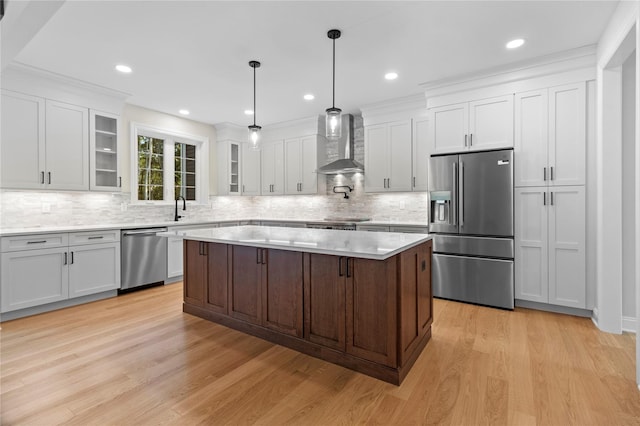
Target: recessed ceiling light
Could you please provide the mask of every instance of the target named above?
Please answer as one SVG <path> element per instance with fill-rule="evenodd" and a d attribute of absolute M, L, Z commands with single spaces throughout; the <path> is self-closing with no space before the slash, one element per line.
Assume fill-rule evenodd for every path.
<path fill-rule="evenodd" d="M 522 46 L 525 42 L 525 40 L 523 39 L 515 39 L 510 41 L 506 44 L 506 48 L 510 49 L 514 49 Z"/>
<path fill-rule="evenodd" d="M 305 94 L 304 97 L 305 100 L 309 101 L 314 99 L 316 97 L 312 94 Z"/>
<path fill-rule="evenodd" d="M 185 115 L 189 115 L 190 113 L 190 111 L 185 109 L 180 109 L 179 112 L 180 114 Z"/>
<path fill-rule="evenodd" d="M 253 115 L 254 113 L 254 111 L 252 110 L 245 110 L 244 113 L 246 115 Z"/>
<path fill-rule="evenodd" d="M 398 75 L 397 73 L 393 72 L 388 72 L 390 73 L 386 73 L 384 77 L 385 77 L 386 80 L 393 80 L 397 79 Z"/>
<path fill-rule="evenodd" d="M 131 73 L 132 71 L 131 67 L 128 66 L 123 64 L 117 64 L 115 68 L 116 70 L 122 73 Z"/>

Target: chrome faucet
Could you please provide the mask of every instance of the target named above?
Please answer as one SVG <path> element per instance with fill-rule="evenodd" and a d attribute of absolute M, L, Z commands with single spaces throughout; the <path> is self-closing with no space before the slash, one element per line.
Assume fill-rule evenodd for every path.
<path fill-rule="evenodd" d="M 178 222 L 177 221 L 183 216 L 178 215 L 178 200 L 181 199 L 183 200 L 183 206 L 182 210 L 186 210 L 186 201 L 184 197 L 182 196 L 177 196 L 175 202 L 175 214 L 174 221 Z"/>

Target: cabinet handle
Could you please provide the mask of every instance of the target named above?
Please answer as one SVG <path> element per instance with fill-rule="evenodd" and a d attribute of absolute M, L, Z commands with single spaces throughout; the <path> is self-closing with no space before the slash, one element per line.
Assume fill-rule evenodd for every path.
<path fill-rule="evenodd" d="M 415 189 L 416 185 L 416 178 L 414 175 L 413 180 L 413 186 Z"/>
<path fill-rule="evenodd" d="M 203 247 L 203 254 L 204 256 L 208 256 L 208 244 L 205 242 L 202 243 Z"/>
<path fill-rule="evenodd" d="M 245 186 L 243 183 L 242 187 L 242 191 L 244 194 L 245 190 Z"/>
<path fill-rule="evenodd" d="M 48 241 L 46 240 L 40 240 L 38 241 L 28 241 L 27 244 L 40 244 L 45 243 Z"/>
<path fill-rule="evenodd" d="M 51 172 L 48 172 L 48 184 L 51 184 Z"/>
<path fill-rule="evenodd" d="M 257 264 L 261 264 L 261 249 L 257 248 L 256 251 L 257 249 Z"/>
<path fill-rule="evenodd" d="M 550 205 L 553 206 L 554 204 L 554 195 L 553 197 L 554 193 L 552 192 L 550 192 Z"/>
<path fill-rule="evenodd" d="M 543 206 L 546 206 L 546 192 L 544 192 L 543 195 Z"/>
<path fill-rule="evenodd" d="M 346 275 L 347 277 L 351 277 L 350 266 L 349 268 L 350 262 L 351 259 L 352 261 L 352 258 L 348 258 L 347 256 L 346 261 Z"/>
<path fill-rule="evenodd" d="M 547 179 L 547 169 L 545 166 L 543 169 L 543 180 L 546 181 Z"/>
<path fill-rule="evenodd" d="M 344 276 L 344 274 L 342 270 L 342 262 L 344 258 L 343 256 L 340 256 L 338 260 L 339 264 L 339 275 L 340 277 Z"/>
<path fill-rule="evenodd" d="M 89 239 L 87 240 L 91 240 L 102 239 L 105 237 L 103 236 L 92 236 L 87 238 Z"/>
<path fill-rule="evenodd" d="M 266 264 L 267 250 L 268 249 L 261 249 L 263 252 L 261 256 L 261 264 Z"/>
<path fill-rule="evenodd" d="M 550 168 L 550 180 L 554 180 L 554 174 L 553 169 L 554 169 L 552 165 Z"/>
<path fill-rule="evenodd" d="M 63 265 L 67 265 L 67 252 L 65 252 L 64 255 L 64 261 Z"/>
<path fill-rule="evenodd" d="M 71 258 L 70 264 L 74 264 L 74 252 L 72 252 L 74 251 L 70 252 Z"/>
<path fill-rule="evenodd" d="M 473 143 L 473 134 L 470 134 L 469 137 L 469 146 L 471 147 Z"/>
<path fill-rule="evenodd" d="M 44 184 L 45 182 L 45 178 L 44 176 L 45 172 L 43 171 L 41 171 L 41 184 Z"/>
<path fill-rule="evenodd" d="M 464 136 L 464 146 L 467 147 L 467 139 L 468 137 L 466 133 Z"/>
<path fill-rule="evenodd" d="M 119 180 L 119 182 L 118 187 L 122 187 L 122 178 L 120 175 Z"/>
<path fill-rule="evenodd" d="M 387 178 L 387 188 L 390 189 L 390 178 Z"/>

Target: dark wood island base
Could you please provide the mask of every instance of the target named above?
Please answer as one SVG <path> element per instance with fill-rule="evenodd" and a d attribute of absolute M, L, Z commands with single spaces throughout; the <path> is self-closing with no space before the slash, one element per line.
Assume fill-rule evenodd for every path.
<path fill-rule="evenodd" d="M 184 312 L 191 314 L 376 378 L 397 385 L 403 381 L 431 337 L 431 325 L 433 320 L 431 278 L 431 240 L 421 243 L 385 260 L 378 260 L 189 240 L 184 240 Z"/>

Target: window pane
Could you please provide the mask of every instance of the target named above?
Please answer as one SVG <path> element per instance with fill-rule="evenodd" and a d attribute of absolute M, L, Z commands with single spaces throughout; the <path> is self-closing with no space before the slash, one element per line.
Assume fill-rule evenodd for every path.
<path fill-rule="evenodd" d="M 187 158 L 191 159 L 195 159 L 196 157 L 196 146 L 194 145 L 187 145 L 189 144 L 185 145 L 186 151 L 187 152 L 183 155 Z"/>
<path fill-rule="evenodd" d="M 174 169 L 177 173 L 178 172 L 182 170 L 182 159 L 178 158 L 175 158 L 174 165 Z"/>
<path fill-rule="evenodd" d="M 175 173 L 175 187 L 177 188 L 181 186 L 183 186 L 182 175 L 182 173 Z"/>
<path fill-rule="evenodd" d="M 164 169 L 163 168 L 163 156 L 159 155 L 152 155 L 151 158 L 151 169 L 160 170 Z"/>
<path fill-rule="evenodd" d="M 182 156 L 183 148 L 183 144 L 179 143 L 176 143 L 175 146 L 174 151 L 176 159 L 177 158 Z"/>
<path fill-rule="evenodd" d="M 144 185 L 139 185 L 138 188 L 138 200 L 145 200 L 147 199 L 146 194 L 146 186 Z"/>
<path fill-rule="evenodd" d="M 164 144 L 164 140 L 154 138 L 152 142 L 153 142 L 152 149 L 153 149 L 153 153 L 162 155 L 163 153 Z"/>
<path fill-rule="evenodd" d="M 186 183 L 185 181 L 186 186 L 188 186 L 195 187 L 196 181 L 196 176 L 195 174 L 187 173 L 186 175 L 185 173 Z"/>
<path fill-rule="evenodd" d="M 186 197 L 184 197 L 188 200 L 195 200 L 196 198 L 196 192 L 195 188 L 187 188 L 186 191 Z"/>
<path fill-rule="evenodd" d="M 139 170 L 147 169 L 146 168 L 150 166 L 149 158 L 149 154 L 144 152 L 139 152 L 138 159 L 138 166 Z"/>
<path fill-rule="evenodd" d="M 192 173 L 195 173 L 196 171 L 195 160 L 185 160 L 185 171 Z"/>

